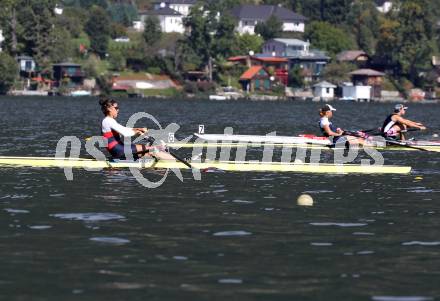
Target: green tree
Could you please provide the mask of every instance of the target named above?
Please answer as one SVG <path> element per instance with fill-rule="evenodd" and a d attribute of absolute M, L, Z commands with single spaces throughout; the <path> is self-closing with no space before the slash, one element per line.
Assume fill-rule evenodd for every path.
<path fill-rule="evenodd" d="M 398 13 L 398 19 L 401 25 L 398 29 L 398 34 L 401 38 L 401 43 L 398 48 L 397 55 L 397 59 L 401 68 L 401 72 L 408 75 L 413 84 L 420 70 L 430 62 L 430 57 L 432 53 L 432 45 L 427 35 L 426 25 L 422 8 L 414 2 L 409 1 L 404 3 Z"/>
<path fill-rule="evenodd" d="M 341 83 L 350 81 L 350 77 L 349 73 L 353 71 L 357 68 L 355 65 L 348 63 L 341 63 L 333 62 L 325 66 L 322 75 L 325 80 L 330 81 L 333 83 L 337 84 L 341 84 Z"/>
<path fill-rule="evenodd" d="M 5 53 L 0 53 L 0 94 L 6 94 L 14 84 L 16 76 L 18 73 L 18 68 L 17 63 L 12 56 L 9 55 Z"/>
<path fill-rule="evenodd" d="M 261 36 L 248 34 L 249 33 L 246 33 L 242 35 L 236 34 L 235 38 L 234 47 L 234 54 L 239 55 L 248 54 L 251 50 L 255 52 L 256 53 L 260 52 L 264 41 Z"/>
<path fill-rule="evenodd" d="M 187 18 L 184 19 L 184 26 L 191 28 L 190 34 L 187 38 L 186 43 L 186 47 L 181 48 L 186 51 L 191 55 L 189 56 L 184 55 L 184 58 L 197 56 L 200 60 L 201 64 L 208 72 L 210 80 L 212 80 L 212 66 L 213 48 L 214 42 L 212 33 L 213 33 L 215 29 L 213 25 L 215 21 L 215 16 L 211 18 L 216 11 L 210 11 L 208 16 L 206 16 L 202 6 L 197 4 L 191 11 Z"/>
<path fill-rule="evenodd" d="M 23 29 L 19 21 L 18 23 L 18 15 L 17 11 L 21 6 L 21 0 L 3 0 L 1 6 L 2 4 L 2 9 L 0 9 L 0 28 L 4 29 L 4 33 L 6 40 L 2 46 L 14 55 L 18 54 L 20 50 L 19 45 L 18 37 Z"/>
<path fill-rule="evenodd" d="M 354 43 L 347 33 L 340 29 L 326 22 L 312 22 L 306 29 L 305 37 L 310 40 L 312 45 L 318 49 L 327 51 L 330 55 L 334 55 L 344 50 L 353 49 L 354 47 Z"/>
<path fill-rule="evenodd" d="M 304 82 L 303 69 L 299 66 L 295 66 L 289 70 L 288 78 L 289 86 L 296 88 L 299 88 L 304 86 Z"/>
<path fill-rule="evenodd" d="M 107 14 L 103 8 L 94 5 L 90 12 L 90 16 L 85 26 L 85 30 L 89 37 L 91 42 L 90 47 L 91 50 L 102 58 L 106 55 L 108 49 L 108 45 L 110 36 L 110 20 Z"/>
<path fill-rule="evenodd" d="M 274 15 L 273 15 L 265 22 L 258 23 L 255 27 L 255 32 L 263 37 L 263 39 L 267 41 L 267 40 L 272 39 L 277 37 L 282 33 L 282 29 L 283 23 Z"/>
<path fill-rule="evenodd" d="M 47 69 L 51 63 L 48 54 L 55 45 L 53 44 L 57 42 L 57 40 L 52 38 L 53 34 L 55 19 L 54 9 L 56 5 L 56 0 L 28 0 L 25 6 L 19 9 L 19 19 L 24 29 L 22 37 L 25 44 L 24 52 L 34 57 L 35 60 L 40 68 Z"/>
<path fill-rule="evenodd" d="M 376 47 L 376 35 L 379 31 L 379 15 L 378 11 L 373 3 L 369 0 L 359 0 L 361 1 L 354 2 L 349 12 L 347 20 L 347 24 L 354 34 L 358 47 L 366 52 L 373 55 Z"/>
<path fill-rule="evenodd" d="M 162 33 L 159 20 L 157 17 L 153 16 L 148 16 L 145 21 L 145 25 L 143 35 L 144 40 L 148 46 L 152 46 L 159 42 L 162 36 Z"/>
<path fill-rule="evenodd" d="M 235 30 L 236 22 L 229 14 L 222 14 L 218 21 L 215 25 L 215 29 L 213 50 L 216 58 L 226 58 L 233 54 L 233 49 L 230 41 L 234 41 L 235 35 L 234 28 Z"/>

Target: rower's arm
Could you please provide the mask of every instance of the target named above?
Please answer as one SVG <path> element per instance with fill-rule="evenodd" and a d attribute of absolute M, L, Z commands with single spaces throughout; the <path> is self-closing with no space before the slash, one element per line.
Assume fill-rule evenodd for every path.
<path fill-rule="evenodd" d="M 116 131 L 125 137 L 130 137 L 135 135 L 136 133 L 133 129 L 120 125 L 115 119 L 113 123 L 112 121 L 111 128 Z"/>
<path fill-rule="evenodd" d="M 328 136 L 341 136 L 342 134 L 342 132 L 340 133 L 332 131 L 329 125 L 327 124 L 323 126 L 324 131 L 325 131 Z"/>
<path fill-rule="evenodd" d="M 415 122 L 404 118 L 400 116 L 397 116 L 396 119 L 396 121 L 400 122 L 400 123 L 405 125 L 409 127 L 418 128 L 423 130 L 427 128 L 421 123 Z"/>

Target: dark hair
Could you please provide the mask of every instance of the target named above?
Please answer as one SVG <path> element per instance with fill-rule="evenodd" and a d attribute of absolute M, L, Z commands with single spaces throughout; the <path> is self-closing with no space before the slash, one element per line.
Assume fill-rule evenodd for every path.
<path fill-rule="evenodd" d="M 107 115 L 109 111 L 110 108 L 116 103 L 117 103 L 116 100 L 105 97 L 101 97 L 99 101 L 99 103 L 101 107 L 101 109 L 104 115 Z"/>

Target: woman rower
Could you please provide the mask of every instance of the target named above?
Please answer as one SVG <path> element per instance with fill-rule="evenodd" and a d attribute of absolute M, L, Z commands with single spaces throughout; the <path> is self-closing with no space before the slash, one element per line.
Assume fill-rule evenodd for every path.
<path fill-rule="evenodd" d="M 125 137 L 131 137 L 137 135 L 142 135 L 149 131 L 145 128 L 129 128 L 119 124 L 116 120 L 119 112 L 119 108 L 116 100 L 104 98 L 99 101 L 103 113 L 105 117 L 102 121 L 102 131 L 103 137 L 108 141 L 107 148 L 112 157 L 116 159 L 126 159 L 123 141 L 122 143 L 121 135 Z M 136 160 L 143 156 L 153 157 L 158 159 L 175 160 L 169 153 L 160 150 L 156 147 L 148 146 L 140 144 L 131 144 L 130 149 L 134 159 Z"/>
<path fill-rule="evenodd" d="M 382 127 L 381 132 L 383 137 L 398 140 L 405 140 L 405 136 L 404 136 L 403 132 L 407 130 L 408 127 L 417 128 L 421 130 L 425 130 L 426 128 L 422 123 L 416 122 L 403 118 L 408 108 L 402 104 L 396 104 L 393 113 L 387 116 Z"/>
<path fill-rule="evenodd" d="M 319 113 L 321 117 L 319 122 L 319 126 L 323 135 L 332 139 L 333 144 L 336 145 L 337 142 L 342 143 L 342 141 L 351 145 L 364 145 L 365 139 L 350 135 L 345 135 L 343 130 L 334 126 L 330 120 L 333 116 L 333 111 L 337 111 L 334 107 L 328 104 L 327 104 L 321 108 Z M 343 140 L 339 140 L 342 138 Z M 344 138 L 341 137 L 344 136 Z"/>

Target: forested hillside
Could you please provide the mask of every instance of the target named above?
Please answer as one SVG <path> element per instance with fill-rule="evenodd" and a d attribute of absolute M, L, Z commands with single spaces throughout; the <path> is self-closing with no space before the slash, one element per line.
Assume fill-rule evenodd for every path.
<path fill-rule="evenodd" d="M 34 57 L 41 71 L 48 72 L 52 63 L 68 60 L 82 63 L 86 72 L 92 77 L 113 71 L 142 70 L 168 74 L 177 79 L 187 70 L 200 70 L 215 61 L 214 77 L 221 83 L 228 71 L 222 64 L 228 56 L 246 54 L 250 48 L 258 51 L 264 41 L 258 36 L 238 36 L 234 31 L 236 22 L 227 12 L 233 6 L 244 3 L 281 5 L 307 17 L 305 34 L 285 34 L 277 28 L 271 28 L 273 35 L 299 38 L 310 41 L 313 47 L 326 51 L 332 58 L 340 51 L 360 49 L 368 53 L 374 61 L 381 64 L 396 81 L 422 87 L 435 84 L 435 76 L 430 74 L 432 56 L 439 55 L 440 43 L 440 0 L 393 0 L 393 9 L 385 14 L 378 11 L 374 0 L 288 0 L 237 1 L 233 0 L 200 1 L 199 6 L 210 13 L 204 15 L 194 10 L 184 23 L 192 28 L 191 35 L 161 34 L 157 23 L 151 22 L 144 33 L 134 33 L 130 28 L 133 21 L 139 18 L 139 12 L 152 8 L 153 0 L 46 0 L 3 0 L 0 15 L 0 26 L 6 39 L 2 46 L 4 51 L 0 58 L 0 64 L 8 65 L 12 57 L 23 54 Z M 121 36 L 130 36 L 130 43 L 122 45 L 112 40 Z M 62 15 L 55 14 L 54 9 L 57 5 L 65 8 Z M 217 11 L 222 16 L 216 19 Z"/>

